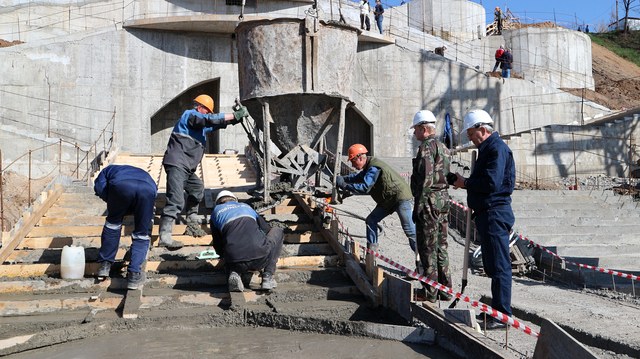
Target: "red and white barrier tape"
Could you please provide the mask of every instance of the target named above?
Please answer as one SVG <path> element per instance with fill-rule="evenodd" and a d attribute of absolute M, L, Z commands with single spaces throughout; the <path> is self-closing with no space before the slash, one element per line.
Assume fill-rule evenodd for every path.
<path fill-rule="evenodd" d="M 563 257 L 536 243 L 521 234 L 520 233 L 519 238 L 527 241 L 534 246 L 567 263 L 575 265 L 579 267 L 594 270 L 603 273 L 614 275 L 619 277 L 633 280 L 637 280 L 639 277 L 635 275 L 604 268 L 578 263 L 571 261 L 567 260 Z"/>
<path fill-rule="evenodd" d="M 520 234 L 519 238 L 527 241 L 536 247 L 559 259 L 563 261 L 577 266 L 583 268 L 590 269 L 596 271 L 613 275 L 623 278 L 634 280 L 638 280 L 639 276 L 627 273 L 617 271 L 600 267 L 593 266 L 574 262 L 567 260 L 561 256 L 548 249 L 543 246 L 536 243 L 532 240 Z M 450 199 L 450 202 L 456 206 L 461 208 L 465 211 L 469 209 L 469 208 L 455 201 Z"/>
<path fill-rule="evenodd" d="M 521 330 L 525 333 L 539 338 L 539 333 L 527 326 L 501 312 L 496 310 L 485 304 L 478 301 L 474 300 L 463 294 L 458 292 L 454 292 L 452 288 L 443 285 L 437 282 L 430 280 L 426 277 L 384 256 L 379 253 L 367 248 L 359 243 L 349 236 L 347 230 L 337 216 L 334 217 L 340 226 L 347 235 L 348 239 L 359 246 L 361 248 L 387 263 L 416 279 L 441 291 L 445 292 L 458 298 L 474 307 L 479 308 L 481 312 L 483 312 L 517 329 Z"/>

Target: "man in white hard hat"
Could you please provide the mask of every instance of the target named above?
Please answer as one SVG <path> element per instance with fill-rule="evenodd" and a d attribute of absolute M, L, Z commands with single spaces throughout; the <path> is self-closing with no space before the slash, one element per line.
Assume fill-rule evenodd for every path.
<path fill-rule="evenodd" d="M 512 152 L 499 136 L 493 129 L 494 121 L 488 113 L 482 110 L 472 110 L 464 118 L 463 130 L 478 149 L 478 156 L 477 161 L 469 177 L 465 178 L 458 173 L 453 186 L 467 189 L 467 202 L 473 213 L 477 233 L 481 243 L 483 265 L 486 274 L 492 278 L 491 290 L 492 294 L 491 307 L 507 315 L 512 316 L 511 303 L 512 271 L 509 244 L 509 233 L 514 224 L 515 220 L 511 205 L 511 197 L 515 184 L 515 165 Z M 506 324 L 491 319 L 487 324 L 488 329 L 503 328 Z"/>
<path fill-rule="evenodd" d="M 185 234 L 196 236 L 203 236 L 207 234 L 202 230 L 198 214 L 199 204 L 204 195 L 204 184 L 196 174 L 196 170 L 204 155 L 207 133 L 226 128 L 228 124 L 235 125 L 249 115 L 246 107 L 241 107 L 232 113 L 214 113 L 214 101 L 209 95 L 201 94 L 193 100 L 194 108 L 186 110 L 175 125 L 169 139 L 162 163 L 166 174 L 166 203 L 162 212 L 159 231 L 159 245 L 171 249 L 180 249 L 184 244 L 172 238 L 172 230 L 177 218 L 186 206 L 187 222 L 187 230 Z"/>
<path fill-rule="evenodd" d="M 432 112 L 427 110 L 421 110 L 415 114 L 412 124 L 415 138 L 421 142 L 413 163 L 413 170 L 411 178 L 411 188 L 414 199 L 413 219 L 416 225 L 417 247 L 426 277 L 445 286 L 451 287 L 451 277 L 449 271 L 449 262 L 447 237 L 448 233 L 448 215 L 450 206 L 448 191 L 449 186 L 446 179 L 450 166 L 450 155 L 447 147 L 436 139 L 436 119 Z M 445 292 L 439 291 L 435 287 L 426 285 L 426 301 L 435 302 L 439 299 L 444 300 L 451 300 L 451 295 Z"/>
<path fill-rule="evenodd" d="M 261 290 L 272 290 L 278 286 L 274 278 L 276 266 L 283 244 L 284 232 L 282 228 L 273 228 L 249 205 L 239 202 L 236 196 L 231 191 L 223 190 L 216 196 L 216 204 L 211 215 L 210 224 L 213 239 L 212 244 L 216 251 L 224 260 L 226 269 L 229 273 L 228 281 L 229 291 L 243 292 L 246 284 L 242 281 L 247 282 L 245 274 L 255 271 L 262 271 L 262 277 Z"/>

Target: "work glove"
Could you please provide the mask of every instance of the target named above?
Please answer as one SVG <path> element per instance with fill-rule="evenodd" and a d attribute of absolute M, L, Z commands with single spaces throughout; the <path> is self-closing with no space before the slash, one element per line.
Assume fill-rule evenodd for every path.
<path fill-rule="evenodd" d="M 346 185 L 344 178 L 341 176 L 337 176 L 336 181 L 336 185 L 338 188 L 345 189 Z"/>
<path fill-rule="evenodd" d="M 243 120 L 244 118 L 249 116 L 249 113 L 246 107 L 245 106 L 241 106 L 233 113 L 235 120 L 239 122 Z"/>

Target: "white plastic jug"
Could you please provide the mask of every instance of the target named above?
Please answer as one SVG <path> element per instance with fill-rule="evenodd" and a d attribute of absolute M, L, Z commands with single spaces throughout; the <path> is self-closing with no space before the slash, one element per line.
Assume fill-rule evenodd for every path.
<path fill-rule="evenodd" d="M 62 250 L 60 265 L 60 274 L 63 279 L 81 279 L 84 277 L 85 269 L 85 253 L 83 247 L 71 246 L 67 246 L 65 245 Z"/>

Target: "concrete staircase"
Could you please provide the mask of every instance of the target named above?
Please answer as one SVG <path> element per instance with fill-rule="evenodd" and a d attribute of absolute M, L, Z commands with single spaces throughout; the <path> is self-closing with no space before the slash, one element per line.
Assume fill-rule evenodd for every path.
<path fill-rule="evenodd" d="M 97 261 L 101 233 L 106 213 L 106 204 L 93 193 L 93 188 L 83 183 L 75 183 L 66 187 L 35 225 L 18 241 L 14 249 L 2 247 L 2 254 L 8 254 L 0 267 L 0 299 L 5 304 L 0 310 L 1 315 L 33 314 L 61 310 L 79 310 L 89 307 L 97 310 L 116 309 L 126 297 L 126 280 L 127 250 L 131 243 L 130 235 L 133 229 L 133 216 L 125 217 L 120 244 L 110 278 L 103 283 L 93 279 L 99 267 Z M 161 184 L 157 201 L 150 249 L 146 263 L 147 281 L 144 295 L 139 299 L 146 305 L 156 306 L 169 298 L 159 299 L 148 293 L 147 288 L 181 290 L 186 288 L 199 289 L 208 299 L 190 299 L 201 304 L 228 304 L 231 299 L 226 290 L 227 279 L 220 260 L 196 258 L 202 251 L 207 250 L 212 239 L 207 221 L 210 210 L 204 200 L 199 213 L 202 217 L 202 227 L 209 235 L 198 238 L 182 235 L 187 227 L 181 220 L 173 227 L 174 238 L 186 244 L 181 250 L 172 251 L 157 246 L 159 217 L 164 203 L 164 172 L 160 164 L 161 156 L 137 156 L 121 155 L 114 162 L 131 164 L 147 170 Z M 320 234 L 313 232 L 313 225 L 295 199 L 289 199 L 263 213 L 268 220 L 274 220 L 285 226 L 285 244 L 278 265 L 277 281 L 285 283 L 312 278 L 320 280 L 326 276 L 333 284 L 325 284 L 325 292 L 333 287 L 348 287 L 346 293 L 354 296 L 357 292 L 337 267 L 338 257 L 332 248 Z M 199 170 L 207 188 L 214 192 L 224 187 L 236 192 L 242 198 L 248 196 L 241 189 L 255 185 L 255 175 L 243 156 L 207 155 Z M 85 247 L 85 279 L 60 281 L 60 261 L 62 249 L 65 245 Z M 30 298 L 22 297 L 34 291 L 63 298 L 50 307 L 41 306 Z M 167 296 L 180 301 L 183 295 L 177 292 L 172 292 Z M 260 278 L 254 274 L 252 285 L 259 286 Z M 108 296 L 110 300 L 94 302 L 98 296 Z M 296 219 L 297 223 L 287 222 L 288 218 Z M 344 279 L 336 281 L 335 275 Z"/>
<path fill-rule="evenodd" d="M 633 273 L 640 271 L 640 218 L 639 203 L 628 196 L 614 196 L 612 191 L 602 190 L 598 191 L 540 190 L 516 190 L 513 195 L 513 209 L 516 217 L 515 230 L 536 243 L 549 249 L 568 260 L 580 263 Z M 466 192 L 462 190 L 451 190 L 452 198 L 462 203 L 466 203 Z"/>

